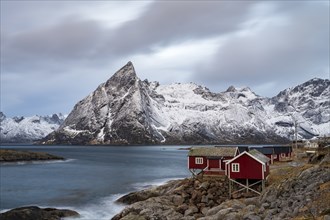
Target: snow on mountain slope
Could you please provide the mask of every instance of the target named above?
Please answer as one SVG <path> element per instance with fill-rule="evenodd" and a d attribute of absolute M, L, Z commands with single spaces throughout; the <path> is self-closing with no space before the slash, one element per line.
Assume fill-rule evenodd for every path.
<path fill-rule="evenodd" d="M 292 124 L 297 123 L 300 136 L 306 138 L 310 138 L 315 135 L 326 136 L 330 136 L 330 81 L 327 79 L 319 79 L 315 78 L 298 86 L 281 91 L 279 94 L 271 99 L 271 107 L 272 105 L 277 116 L 286 116 L 286 120 L 292 123 Z M 286 127 L 285 123 L 283 127 Z"/>
<path fill-rule="evenodd" d="M 37 116 L 37 115 L 29 117 L 18 117 L 8 118 L 0 111 L 0 143 L 29 143 L 35 140 L 41 139 L 58 128 L 65 118 L 62 114 L 54 114 L 51 116 Z"/>
<path fill-rule="evenodd" d="M 330 135 L 330 112 L 329 91 L 330 85 L 329 80 L 314 79 L 295 87 L 283 91 L 273 98 L 267 98 L 258 96 L 248 88 L 236 88 L 232 86 L 222 93 L 212 93 L 206 88 L 192 83 L 186 84 L 177 83 L 169 85 L 160 85 L 156 82 L 141 81 L 136 75 L 133 65 L 130 61 L 112 76 L 108 81 L 102 84 L 92 93 L 76 105 L 65 121 L 57 131 L 50 134 L 44 139 L 42 143 L 55 144 L 203 144 L 236 143 L 272 143 L 284 142 L 293 138 L 294 124 L 298 123 L 299 138 L 309 138 L 319 135 Z"/>

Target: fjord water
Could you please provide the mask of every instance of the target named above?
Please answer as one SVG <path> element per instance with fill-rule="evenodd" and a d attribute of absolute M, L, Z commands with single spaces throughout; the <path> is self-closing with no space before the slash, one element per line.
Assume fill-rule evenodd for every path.
<path fill-rule="evenodd" d="M 189 172 L 187 169 L 187 150 L 179 150 L 180 147 L 168 146 L 130 146 L 120 147 L 110 146 L 106 147 L 100 146 L 1 146 L 1 148 L 35 151 L 36 152 L 45 152 L 69 159 L 65 161 L 60 161 L 29 163 L 1 164 L 0 171 L 0 210 L 6 210 L 22 206 L 35 205 L 44 207 L 70 208 L 82 213 L 82 219 L 108 219 L 115 214 L 119 212 L 122 207 L 114 202 L 118 197 L 127 193 L 153 185 L 158 185 L 172 179 L 184 178 L 189 176 Z"/>

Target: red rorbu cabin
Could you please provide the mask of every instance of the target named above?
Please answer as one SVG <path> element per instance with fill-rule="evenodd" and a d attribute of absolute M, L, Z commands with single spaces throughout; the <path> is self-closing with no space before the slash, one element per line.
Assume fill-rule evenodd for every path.
<path fill-rule="evenodd" d="M 263 148 L 273 148 L 274 152 L 274 161 L 290 161 L 292 158 L 293 154 L 292 147 L 290 146 L 267 146 Z"/>
<path fill-rule="evenodd" d="M 191 148 L 188 154 L 188 169 L 194 174 L 192 175 L 197 175 L 196 171 L 198 170 L 206 174 L 221 175 L 225 175 L 225 161 L 229 160 L 235 157 L 238 153 L 237 147 L 197 147 L 195 148 Z"/>
<path fill-rule="evenodd" d="M 238 155 L 232 159 L 226 162 L 226 174 L 230 180 L 230 184 L 235 183 L 243 187 L 248 190 L 255 192 L 259 195 L 261 193 L 251 188 L 251 186 L 261 182 L 262 184 L 262 189 L 264 188 L 265 180 L 269 173 L 269 165 L 270 159 L 258 151 L 256 150 L 251 150 L 248 152 L 244 152 Z M 251 181 L 254 184 L 249 185 Z M 231 193 L 231 184 L 230 186 L 230 195 Z M 246 182 L 246 185 L 241 184 Z"/>

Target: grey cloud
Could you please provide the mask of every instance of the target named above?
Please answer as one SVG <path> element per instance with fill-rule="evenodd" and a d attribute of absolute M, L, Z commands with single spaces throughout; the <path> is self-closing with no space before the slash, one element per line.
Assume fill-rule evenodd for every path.
<path fill-rule="evenodd" d="M 145 13 L 137 19 L 126 23 L 114 32 L 112 36 L 105 46 L 105 50 L 110 50 L 118 54 L 126 54 L 140 52 L 151 52 L 154 46 L 164 46 L 190 39 L 194 39 L 214 36 L 229 33 L 238 29 L 240 24 L 244 21 L 249 11 L 250 7 L 255 2 L 247 1 L 239 1 L 235 2 L 223 1 L 205 1 L 207 2 L 191 1 L 187 2 L 183 1 L 174 2 L 158 1 L 149 6 Z"/>
<path fill-rule="evenodd" d="M 69 17 L 58 24 L 50 28 L 39 29 L 28 32 L 19 33 L 12 36 L 8 35 L 2 35 L 4 39 L 2 42 L 2 54 L 6 54 L 2 58 L 2 65 L 6 71 L 16 71 L 21 69 L 26 69 L 37 64 L 35 62 L 40 64 L 44 63 L 48 65 L 51 63 L 64 63 L 72 61 L 80 61 L 92 57 L 95 52 L 95 49 L 97 44 L 103 36 L 102 32 L 103 30 L 99 24 L 93 21 L 79 20 Z"/>
<path fill-rule="evenodd" d="M 139 18 L 129 21 L 115 29 L 106 28 L 99 22 L 85 19 L 79 14 L 68 16 L 67 7 L 72 8 L 72 4 L 53 4 L 48 5 L 43 3 L 39 5 L 25 3 L 19 8 L 26 7 L 32 11 L 33 7 L 42 12 L 36 14 L 44 16 L 47 11 L 51 11 L 50 15 L 51 19 L 57 11 L 66 17 L 56 23 L 52 20 L 48 26 L 37 25 L 21 31 L 11 31 L 10 25 L 2 30 L 2 54 L 1 63 L 5 71 L 12 72 L 23 71 L 37 67 L 42 68 L 54 69 L 58 72 L 73 65 L 78 65 L 84 61 L 86 65 L 96 65 L 136 53 L 146 53 L 151 52 L 155 46 L 163 46 L 180 42 L 189 39 L 194 39 L 224 34 L 237 30 L 246 17 L 253 2 L 248 1 L 231 3 L 227 1 L 221 1 L 199 2 L 195 1 L 189 2 L 180 1 L 175 3 L 162 1 L 158 1 L 151 4 Z M 37 18 L 43 25 L 47 19 L 43 19 L 23 10 L 25 16 L 31 16 L 31 22 L 35 23 Z M 7 12 L 15 10 L 10 8 L 6 11 L 8 20 L 13 16 Z M 54 11 L 49 10 L 54 6 Z M 11 23 L 16 24 L 13 19 Z"/>
<path fill-rule="evenodd" d="M 217 82 L 229 82 L 236 85 L 247 84 L 253 87 L 262 87 L 263 84 L 267 84 L 276 81 L 277 90 L 259 91 L 265 94 L 272 95 L 276 92 L 293 84 L 300 83 L 302 79 L 307 80 L 313 77 L 327 77 L 329 73 L 326 69 L 329 68 L 329 9 L 324 5 L 307 3 L 298 7 L 293 7 L 282 15 L 288 17 L 288 24 L 269 24 L 261 30 L 255 35 L 231 37 L 222 48 L 221 46 L 212 61 L 204 63 L 197 68 L 194 79 L 215 87 Z"/>

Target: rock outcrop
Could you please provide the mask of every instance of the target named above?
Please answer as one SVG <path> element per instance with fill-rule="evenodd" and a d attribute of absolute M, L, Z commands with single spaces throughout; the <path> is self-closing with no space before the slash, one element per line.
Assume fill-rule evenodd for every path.
<path fill-rule="evenodd" d="M 151 83 L 146 80 L 142 81 L 137 77 L 133 64 L 129 62 L 112 76 L 109 80 L 102 84 L 92 93 L 76 104 L 74 108 L 59 129 L 46 137 L 40 143 L 47 144 L 98 144 L 121 145 L 172 144 L 195 144 L 260 143 L 284 143 L 292 139 L 292 132 L 296 122 L 298 126 L 298 136 L 304 138 L 309 138 L 319 135 L 330 135 L 329 127 L 330 123 L 330 103 L 328 99 L 330 95 L 330 80 L 315 79 L 291 89 L 287 89 L 272 99 L 258 96 L 247 87 L 240 89 L 231 86 L 226 92 L 214 93 L 203 87 L 192 83 L 182 84 L 160 85 L 156 82 Z"/>
<path fill-rule="evenodd" d="M 235 219 L 263 219 L 267 220 L 276 219 L 325 219 L 330 218 L 330 206 L 329 202 L 330 194 L 330 167 L 317 165 L 312 167 L 308 166 L 297 168 L 299 172 L 295 171 L 293 172 L 296 174 L 278 184 L 270 185 L 261 196 L 254 199 L 249 199 L 231 200 L 227 201 L 215 208 L 217 211 L 207 213 L 205 217 L 204 217 L 199 220 L 228 219 L 234 219 L 231 217 L 235 216 Z M 230 209 L 230 213 L 226 211 Z"/>
<path fill-rule="evenodd" d="M 127 204 L 131 204 L 120 213 L 113 218 L 113 220 L 124 219 L 191 219 L 195 219 L 204 216 L 209 210 L 225 201 L 228 197 L 228 185 L 226 182 L 224 177 L 214 177 L 210 178 L 206 177 L 202 180 L 194 179 L 187 179 L 171 181 L 165 185 L 137 192 L 131 193 L 118 199 L 118 202 Z"/>
<path fill-rule="evenodd" d="M 224 178 L 220 179 L 212 177 L 204 178 L 201 180 L 188 179 L 173 181 L 159 187 L 129 194 L 119 199 L 118 202 L 122 202 L 129 205 L 120 213 L 113 217 L 113 220 L 129 220 L 138 219 L 142 220 L 157 219 L 188 219 L 211 220 L 222 219 L 226 220 L 233 219 L 260 220 L 265 219 L 330 219 L 330 158 L 329 153 L 321 162 L 315 165 L 309 164 L 291 167 L 286 166 L 278 171 L 272 173 L 270 177 L 271 181 L 270 184 L 262 194 L 257 197 L 234 199 L 228 199 L 228 183 Z"/>
<path fill-rule="evenodd" d="M 0 149 L 0 162 L 11 162 L 30 161 L 36 161 L 55 160 L 64 160 L 64 158 L 62 157 L 57 156 L 45 153 L 38 152 L 34 152 L 22 151 L 14 150 Z"/>
<path fill-rule="evenodd" d="M 30 207 L 26 207 L 16 208 L 11 210 L 0 214 L 0 220 L 53 220 L 60 220 L 66 217 L 78 217 L 79 213 L 75 212 L 75 211 L 63 209 L 47 208 L 40 208 L 36 206 L 28 206 Z"/>

